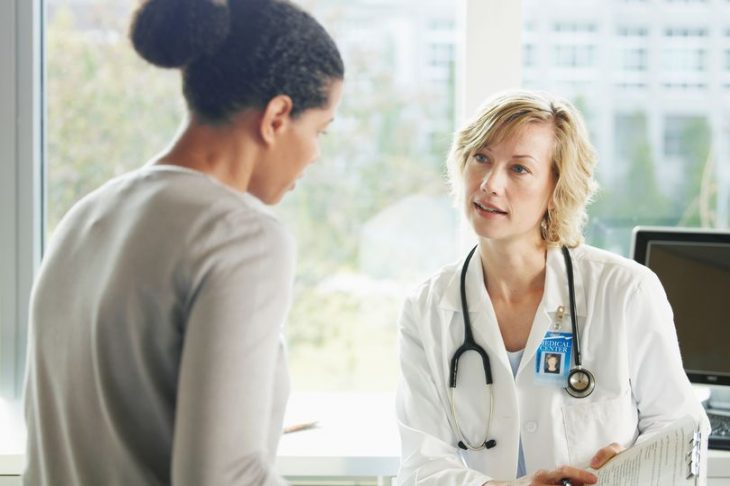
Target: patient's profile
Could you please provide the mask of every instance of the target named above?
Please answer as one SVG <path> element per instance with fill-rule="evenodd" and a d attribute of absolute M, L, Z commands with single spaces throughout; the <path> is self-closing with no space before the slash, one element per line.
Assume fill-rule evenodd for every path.
<path fill-rule="evenodd" d="M 560 372 L 561 355 L 558 353 L 546 353 L 544 356 L 544 372 L 546 373 L 559 374 Z"/>

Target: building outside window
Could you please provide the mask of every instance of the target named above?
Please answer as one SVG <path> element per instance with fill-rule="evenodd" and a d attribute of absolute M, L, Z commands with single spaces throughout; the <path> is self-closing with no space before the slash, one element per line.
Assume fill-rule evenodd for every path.
<path fill-rule="evenodd" d="M 605 2 L 597 9 L 595 4 L 554 0 L 524 0 L 524 43 L 537 46 L 523 66 L 526 86 L 556 92 L 572 100 L 584 114 L 599 155 L 598 178 L 602 189 L 591 208 L 587 242 L 628 255 L 631 228 L 638 224 L 720 227 L 730 227 L 730 160 L 727 140 L 730 123 L 730 94 L 726 74 L 730 37 L 726 35 L 727 26 L 716 21 L 717 14 L 705 6 L 692 8 L 691 24 L 679 24 L 676 9 L 657 9 L 653 2 Z M 580 70 L 564 69 L 580 60 L 590 63 L 599 76 L 587 76 Z M 556 33 L 535 39 L 534 33 L 552 30 Z M 564 36 L 572 35 L 568 47 Z M 567 28 L 571 25 L 596 27 Z M 632 24 L 621 23 L 631 17 Z"/>
<path fill-rule="evenodd" d="M 638 72 L 646 72 L 648 68 L 648 28 L 644 26 L 619 26 L 616 32 L 616 50 L 618 54 L 616 66 L 619 72 L 620 80 L 623 80 L 630 76 L 634 75 Z"/>
<path fill-rule="evenodd" d="M 556 67 L 565 68 L 587 68 L 595 66 L 595 47 L 591 45 L 559 45 L 555 47 L 555 53 L 554 62 Z"/>

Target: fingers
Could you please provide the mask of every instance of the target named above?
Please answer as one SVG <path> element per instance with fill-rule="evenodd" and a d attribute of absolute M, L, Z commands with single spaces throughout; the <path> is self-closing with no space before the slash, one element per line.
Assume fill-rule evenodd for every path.
<path fill-rule="evenodd" d="M 590 465 L 592 468 L 597 469 L 603 466 L 606 462 L 612 458 L 625 448 L 619 444 L 615 442 L 601 449 L 600 449 L 591 460 Z"/>
<path fill-rule="evenodd" d="M 571 466 L 561 466 L 560 468 L 550 471 L 539 471 L 534 474 L 532 478 L 531 486 L 560 485 L 562 479 L 569 479 L 572 486 L 581 486 L 594 484 L 599 480 L 595 475 L 585 470 Z"/>

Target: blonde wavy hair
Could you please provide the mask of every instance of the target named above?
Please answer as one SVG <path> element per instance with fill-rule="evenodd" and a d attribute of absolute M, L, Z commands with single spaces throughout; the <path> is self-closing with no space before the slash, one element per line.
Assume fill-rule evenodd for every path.
<path fill-rule="evenodd" d="M 470 122 L 455 135 L 447 162 L 448 178 L 456 204 L 460 207 L 465 196 L 463 174 L 468 159 L 479 150 L 487 146 L 498 144 L 531 123 L 549 123 L 553 126 L 555 142 L 552 159 L 552 168 L 556 183 L 551 201 L 541 223 L 541 235 L 548 245 L 574 247 L 583 242 L 582 230 L 587 220 L 586 208 L 598 187 L 593 175 L 596 162 L 596 153 L 590 142 L 584 122 L 580 114 L 570 102 L 547 93 L 535 91 L 518 90 L 501 93 L 487 100 Z"/>

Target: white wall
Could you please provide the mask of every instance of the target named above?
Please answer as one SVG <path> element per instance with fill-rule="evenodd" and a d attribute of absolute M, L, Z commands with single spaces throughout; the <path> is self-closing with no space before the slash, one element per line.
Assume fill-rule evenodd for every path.
<path fill-rule="evenodd" d="M 522 1 L 486 0 L 465 0 L 462 4 L 460 15 L 465 27 L 466 40 L 462 44 L 463 70 L 459 79 L 457 110 L 457 125 L 471 116 L 487 97 L 502 90 L 521 87 L 522 77 Z"/>

